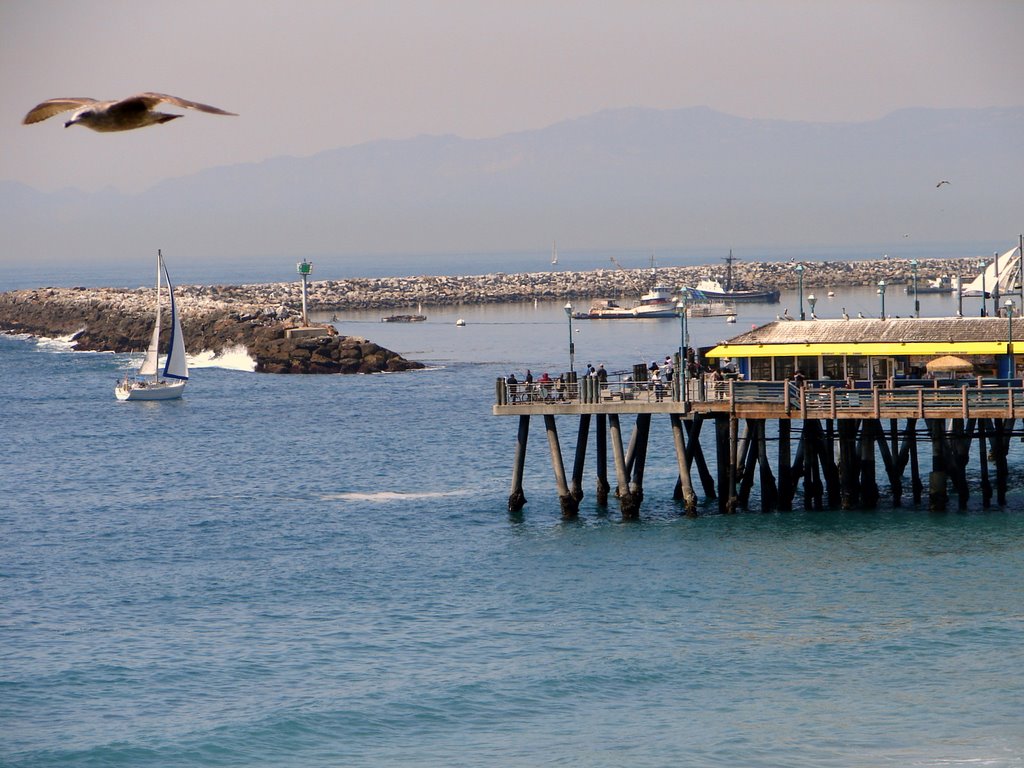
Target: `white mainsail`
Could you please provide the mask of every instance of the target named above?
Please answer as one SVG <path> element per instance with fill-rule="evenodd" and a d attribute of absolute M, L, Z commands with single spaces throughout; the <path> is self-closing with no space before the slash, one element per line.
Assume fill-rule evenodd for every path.
<path fill-rule="evenodd" d="M 157 376 L 161 321 L 161 279 L 162 259 L 158 251 L 157 276 L 156 305 L 155 322 L 149 346 L 144 360 L 138 372 L 142 376 Z"/>
<path fill-rule="evenodd" d="M 984 293 L 991 295 L 1002 295 L 1013 292 L 1018 283 L 1020 267 L 1020 246 L 1015 246 L 987 265 L 983 272 L 976 277 L 969 283 L 963 286 L 962 295 L 967 296 L 980 296 Z"/>

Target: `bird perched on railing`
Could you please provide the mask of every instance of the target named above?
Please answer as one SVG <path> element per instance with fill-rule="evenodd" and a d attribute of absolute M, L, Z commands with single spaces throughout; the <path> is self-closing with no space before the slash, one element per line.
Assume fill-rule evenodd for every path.
<path fill-rule="evenodd" d="M 845 321 L 850 319 L 850 317 L 844 307 L 843 306 L 842 311 L 842 317 Z"/>
<path fill-rule="evenodd" d="M 146 92 L 115 101 L 99 101 L 89 98 L 67 97 L 46 100 L 30 110 L 23 120 L 23 124 L 33 124 L 70 110 L 75 110 L 64 127 L 79 124 L 99 132 L 110 132 L 130 130 L 167 122 L 183 116 L 154 111 L 155 107 L 162 103 L 219 115 L 238 116 L 219 108 L 161 93 Z"/>

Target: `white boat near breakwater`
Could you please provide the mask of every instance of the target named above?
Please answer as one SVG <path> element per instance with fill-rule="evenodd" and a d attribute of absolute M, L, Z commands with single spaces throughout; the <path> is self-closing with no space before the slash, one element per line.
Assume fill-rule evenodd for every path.
<path fill-rule="evenodd" d="M 641 295 L 639 302 L 633 306 L 623 307 L 613 300 L 606 300 L 593 304 L 588 312 L 579 312 L 574 314 L 575 319 L 640 319 L 677 317 L 676 304 L 671 290 L 664 286 L 654 286 L 648 291 Z"/>
<path fill-rule="evenodd" d="M 175 302 L 173 288 L 160 252 L 158 249 L 155 322 L 149 348 L 135 379 L 129 374 L 115 386 L 115 397 L 122 401 L 153 401 L 177 399 L 181 397 L 188 379 L 188 368 L 179 314 Z M 159 357 L 160 353 L 162 313 L 161 308 L 162 281 L 166 283 L 171 319 L 167 353 L 163 367 L 164 379 L 160 377 Z"/>

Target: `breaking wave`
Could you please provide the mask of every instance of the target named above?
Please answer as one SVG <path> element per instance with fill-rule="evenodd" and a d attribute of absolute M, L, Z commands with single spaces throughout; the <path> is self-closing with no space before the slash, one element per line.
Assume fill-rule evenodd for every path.
<path fill-rule="evenodd" d="M 188 363 L 191 368 L 220 368 L 252 372 L 255 371 L 256 363 L 255 359 L 250 356 L 246 347 L 242 345 L 238 345 L 225 349 L 218 354 L 210 350 L 205 350 L 195 355 L 188 355 Z"/>

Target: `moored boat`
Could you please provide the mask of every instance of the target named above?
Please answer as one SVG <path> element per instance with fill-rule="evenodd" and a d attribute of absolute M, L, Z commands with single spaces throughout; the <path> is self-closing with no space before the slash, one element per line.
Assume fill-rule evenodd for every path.
<path fill-rule="evenodd" d="M 694 289 L 696 293 L 706 300 L 719 300 L 749 303 L 777 303 L 780 298 L 780 291 L 776 289 L 766 289 L 746 288 L 733 280 L 733 264 L 735 260 L 730 249 L 729 255 L 725 260 L 727 265 L 724 283 L 716 277 L 710 277 L 700 280 Z"/>
<path fill-rule="evenodd" d="M 604 300 L 592 305 L 589 311 L 575 313 L 574 317 L 578 319 L 630 319 L 661 318 L 678 317 L 676 306 L 671 290 L 664 286 L 655 286 L 642 295 L 638 303 L 628 307 L 621 306 L 613 300 Z"/>
<path fill-rule="evenodd" d="M 427 319 L 425 315 L 391 315 L 393 316 L 382 317 L 380 322 L 403 322 L 407 323 L 412 322 L 422 322 Z"/>

